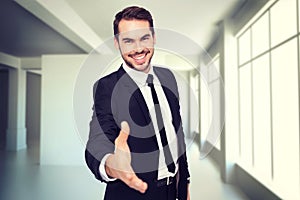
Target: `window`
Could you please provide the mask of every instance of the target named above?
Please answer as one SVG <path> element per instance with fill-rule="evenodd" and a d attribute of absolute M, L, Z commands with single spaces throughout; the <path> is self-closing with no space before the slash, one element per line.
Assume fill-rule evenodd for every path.
<path fill-rule="evenodd" d="M 261 16 L 256 16 L 257 19 L 243 32 L 237 36 L 238 47 L 239 113 L 239 144 L 240 154 L 238 164 L 258 180 L 265 185 L 282 199 L 299 199 L 300 176 L 299 133 L 299 52 L 299 33 L 297 32 L 299 21 L 297 13 L 300 13 L 299 6 L 300 1 L 294 0 L 278 0 L 269 7 L 265 11 Z"/>
<path fill-rule="evenodd" d="M 208 86 L 208 84 L 204 78 L 202 76 L 200 79 L 200 103 L 201 101 L 200 107 L 201 113 L 200 111 L 201 123 L 201 146 L 206 140 L 207 136 L 211 122 L 211 115 L 212 111 L 211 104 L 211 98 Z M 200 74 L 203 76 L 208 77 L 208 69 L 201 73 L 207 73 L 205 74 Z"/>
<path fill-rule="evenodd" d="M 297 43 L 297 39 L 293 39 L 293 40 L 276 49 L 272 53 L 272 94 L 273 126 L 273 140 L 274 162 L 274 182 L 279 191 L 282 193 L 288 194 L 285 199 L 292 199 L 294 193 L 298 191 L 299 193 L 299 109 L 298 102 L 299 104 L 298 82 Z"/>
<path fill-rule="evenodd" d="M 240 88 L 239 86 L 240 114 L 240 148 L 241 162 L 243 166 L 247 169 L 249 169 L 252 165 L 253 161 L 252 150 L 252 114 L 251 116 L 252 110 L 252 104 L 251 100 L 252 96 L 251 79 L 252 76 L 251 71 L 251 65 L 249 64 L 242 67 L 239 71 L 239 80 Z"/>
<path fill-rule="evenodd" d="M 216 149 L 220 150 L 220 138 L 221 131 L 220 133 L 219 127 L 221 126 L 218 120 L 217 119 L 215 123 L 212 123 L 212 94 L 210 93 L 214 93 L 214 96 L 218 99 L 220 99 L 218 94 L 217 93 L 219 89 L 218 83 L 219 84 L 220 84 L 219 80 L 220 66 L 220 61 L 219 54 L 217 54 L 207 65 L 208 71 L 207 69 L 207 74 L 203 74 L 203 76 L 209 77 L 207 79 L 207 83 L 201 79 L 201 140 L 202 144 L 205 140 L 208 140 Z M 210 129 L 212 130 L 212 136 L 208 138 L 207 136 Z M 219 74 L 213 73 L 215 71 L 210 68 L 214 68 L 218 73 Z M 213 109 L 219 109 L 220 111 L 220 107 L 217 107 Z"/>
<path fill-rule="evenodd" d="M 263 177 L 269 181 L 271 180 L 272 174 L 272 166 L 271 162 L 272 158 L 271 145 L 271 113 L 270 82 L 270 66 L 269 61 L 270 55 L 268 53 L 253 61 L 252 69 L 253 75 L 252 79 L 253 93 L 253 151 L 253 163 L 255 167 L 257 175 L 260 177 Z"/>
<path fill-rule="evenodd" d="M 269 33 L 270 33 L 269 28 L 269 17 L 268 13 L 265 13 L 252 27 L 252 53 L 253 57 L 255 57 L 268 50 L 269 48 L 269 38 L 270 40 Z"/>
<path fill-rule="evenodd" d="M 280 0 L 270 9 L 271 23 L 271 46 L 273 47 L 286 40 L 297 33 L 297 4 L 296 0 Z"/>
<path fill-rule="evenodd" d="M 191 85 L 190 92 L 190 111 L 191 109 L 190 116 L 190 131 L 192 134 L 199 133 L 199 123 L 200 123 L 199 119 L 199 115 L 195 115 L 199 109 L 199 82 L 200 76 L 198 71 L 196 70 L 194 70 L 190 75 L 190 87 Z"/>
<path fill-rule="evenodd" d="M 250 60 L 251 56 L 250 34 L 250 29 L 249 29 L 240 37 L 238 41 L 239 43 L 239 63 L 240 65 L 245 63 L 246 62 Z"/>

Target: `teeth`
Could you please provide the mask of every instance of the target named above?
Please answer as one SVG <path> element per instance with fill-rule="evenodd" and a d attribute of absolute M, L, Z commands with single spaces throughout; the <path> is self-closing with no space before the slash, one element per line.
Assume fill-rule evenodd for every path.
<path fill-rule="evenodd" d="M 145 56 L 145 54 L 144 54 L 140 56 L 135 56 L 134 59 L 139 60 L 143 59 Z"/>

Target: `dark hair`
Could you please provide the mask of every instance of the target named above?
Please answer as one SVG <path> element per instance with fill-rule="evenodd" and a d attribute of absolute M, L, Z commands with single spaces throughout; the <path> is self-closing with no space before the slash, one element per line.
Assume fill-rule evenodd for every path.
<path fill-rule="evenodd" d="M 141 7 L 136 6 L 132 6 L 124 9 L 116 14 L 115 17 L 113 24 L 113 28 L 115 37 L 119 34 L 119 30 L 118 28 L 119 24 L 122 19 L 129 20 L 137 19 L 138 20 L 144 20 L 149 22 L 150 29 L 152 33 L 153 34 L 154 34 L 153 17 L 152 19 L 151 13 L 147 10 Z"/>

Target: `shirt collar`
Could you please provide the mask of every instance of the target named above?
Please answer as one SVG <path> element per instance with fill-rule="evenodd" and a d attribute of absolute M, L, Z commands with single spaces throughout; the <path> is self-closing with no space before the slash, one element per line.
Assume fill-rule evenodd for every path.
<path fill-rule="evenodd" d="M 146 85 L 146 81 L 149 74 L 150 74 L 154 75 L 154 82 L 156 78 L 157 77 L 154 74 L 153 67 L 154 66 L 150 65 L 150 69 L 148 73 L 147 74 L 143 72 L 135 70 L 129 67 L 128 66 L 124 61 L 122 66 L 125 71 L 135 83 L 139 86 L 144 86 Z"/>

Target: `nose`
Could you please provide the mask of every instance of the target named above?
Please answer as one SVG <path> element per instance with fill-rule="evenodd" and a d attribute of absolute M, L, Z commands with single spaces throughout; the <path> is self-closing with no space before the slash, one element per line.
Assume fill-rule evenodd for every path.
<path fill-rule="evenodd" d="M 134 50 L 138 53 L 142 52 L 144 48 L 140 41 L 136 41 L 135 43 L 135 47 Z"/>

